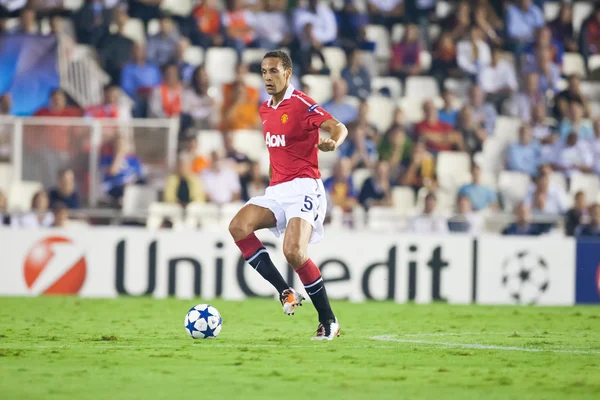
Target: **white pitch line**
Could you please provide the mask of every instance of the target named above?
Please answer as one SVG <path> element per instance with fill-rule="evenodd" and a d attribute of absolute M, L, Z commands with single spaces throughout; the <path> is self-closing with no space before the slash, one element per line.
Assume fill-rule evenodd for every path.
<path fill-rule="evenodd" d="M 588 350 L 562 349 L 525 348 L 523 347 L 510 346 L 488 345 L 476 343 L 460 343 L 419 340 L 401 339 L 394 335 L 384 335 L 380 336 L 374 336 L 370 339 L 377 341 L 401 343 L 422 345 L 445 348 L 460 348 L 467 349 L 488 350 L 509 351 L 532 352 L 537 353 L 542 352 L 591 355 L 600 354 L 600 351 Z"/>

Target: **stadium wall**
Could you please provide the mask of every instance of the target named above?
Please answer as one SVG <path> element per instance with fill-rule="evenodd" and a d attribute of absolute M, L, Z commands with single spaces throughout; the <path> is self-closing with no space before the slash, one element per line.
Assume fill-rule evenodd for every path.
<path fill-rule="evenodd" d="M 412 301 L 419 303 L 445 301 L 449 303 L 571 305 L 577 302 L 600 303 L 600 241 L 578 242 L 572 238 L 550 237 L 541 238 L 488 236 L 427 236 L 338 231 L 330 229 L 322 242 L 310 248 L 311 257 L 320 266 L 332 298 L 359 302 L 367 300 L 391 300 L 401 303 Z M 189 298 L 199 296 L 208 299 L 216 297 L 238 300 L 248 297 L 274 297 L 273 291 L 244 261 L 225 230 L 184 232 L 158 231 L 119 227 L 82 230 L 22 230 L 0 229 L 0 295 L 31 296 L 46 294 L 77 294 L 84 297 L 115 297 L 120 295 Z M 261 232 L 260 237 L 271 252 L 274 261 L 294 287 L 302 287 L 299 281 L 281 254 L 281 242 L 267 232 Z"/>

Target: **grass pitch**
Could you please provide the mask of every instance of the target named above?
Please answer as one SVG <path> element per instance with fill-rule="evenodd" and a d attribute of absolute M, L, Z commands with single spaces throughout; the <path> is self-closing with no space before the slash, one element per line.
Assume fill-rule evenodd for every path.
<path fill-rule="evenodd" d="M 316 327 L 314 311 L 309 303 L 293 317 L 284 317 L 276 300 L 252 300 L 241 302 L 212 301 L 224 318 L 223 330 L 216 340 L 191 340 L 185 333 L 183 322 L 187 309 L 202 301 L 158 300 L 143 298 L 123 298 L 115 300 L 93 300 L 59 297 L 39 298 L 0 298 L 0 398 L 8 400 L 33 399 L 272 399 L 276 398 L 357 399 L 600 399 L 600 307 L 553 308 L 426 305 L 401 305 L 390 303 L 333 303 L 342 327 L 342 337 L 332 342 L 313 342 L 309 340 Z"/>

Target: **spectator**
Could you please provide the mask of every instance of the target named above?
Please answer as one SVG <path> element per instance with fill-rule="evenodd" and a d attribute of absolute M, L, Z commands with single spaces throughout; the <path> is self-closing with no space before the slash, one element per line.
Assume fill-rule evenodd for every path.
<path fill-rule="evenodd" d="M 543 191 L 535 191 L 533 197 L 531 204 L 532 212 L 533 217 L 539 220 L 538 224 L 539 224 L 542 230 L 549 232 L 555 225 L 555 217 L 551 213 L 547 212 L 548 207 L 547 205 L 548 197 L 548 193 Z"/>
<path fill-rule="evenodd" d="M 574 206 L 570 209 L 569 209 L 565 215 L 565 234 L 568 236 L 574 236 L 577 228 L 583 223 L 584 219 L 588 217 L 588 211 L 585 192 L 579 190 L 575 195 Z"/>
<path fill-rule="evenodd" d="M 234 145 L 234 138 L 235 132 L 228 131 L 223 133 L 223 141 L 225 153 L 225 157 L 234 163 L 234 167 L 240 179 L 240 183 L 242 187 L 242 193 L 244 192 L 245 186 L 250 179 L 251 160 L 246 154 L 236 149 Z"/>
<path fill-rule="evenodd" d="M 367 0 L 367 10 L 372 17 L 372 21 L 374 24 L 383 25 L 390 29 L 392 28 L 394 24 L 401 22 L 404 15 L 405 9 L 404 0 L 392 0 L 388 1 L 382 0 Z"/>
<path fill-rule="evenodd" d="M 572 102 L 579 102 L 583 107 L 583 115 L 587 118 L 590 114 L 590 105 L 589 98 L 582 93 L 580 85 L 581 81 L 580 77 L 573 73 L 569 78 L 568 88 L 561 92 L 554 97 L 554 116 L 559 121 L 568 116 L 569 110 L 569 104 Z"/>
<path fill-rule="evenodd" d="M 487 101 L 494 104 L 497 110 L 501 109 L 501 104 L 506 100 L 514 93 L 518 90 L 518 84 L 515 69 L 509 62 L 501 59 L 501 48 L 493 46 L 491 56 L 491 64 L 482 68 L 478 76 L 478 84 L 485 94 Z"/>
<path fill-rule="evenodd" d="M 226 0 L 226 10 L 222 16 L 222 23 L 227 35 L 225 43 L 229 46 L 234 48 L 240 53 L 255 40 L 256 36 L 254 26 L 255 25 L 254 14 L 250 11 L 245 9 L 243 0 Z"/>
<path fill-rule="evenodd" d="M 203 66 L 199 66 L 195 70 L 192 77 L 192 82 L 191 86 L 183 90 L 182 97 L 182 113 L 191 120 L 190 123 L 197 129 L 215 129 L 218 125 L 218 120 L 219 116 L 218 107 L 216 99 L 209 95 L 209 79 L 206 70 Z"/>
<path fill-rule="evenodd" d="M 558 91 L 558 86 L 560 82 L 560 67 L 552 61 L 550 48 L 537 47 L 535 50 L 535 57 L 533 62 L 529 63 L 524 63 L 524 72 L 530 72 L 532 71 L 537 73 L 539 78 L 539 90 L 544 94 L 550 92 L 553 94 Z"/>
<path fill-rule="evenodd" d="M 125 36 L 125 26 L 129 18 L 126 11 L 121 7 L 116 7 L 113 13 L 113 20 L 117 27 L 117 31 L 104 37 L 99 43 L 98 50 L 99 59 L 103 67 L 110 76 L 112 84 L 119 85 L 121 80 L 121 71 L 129 61 L 133 52 L 134 44 L 132 40 Z"/>
<path fill-rule="evenodd" d="M 218 47 L 224 44 L 224 38 L 221 32 L 221 16 L 217 6 L 217 0 L 200 0 L 192 12 L 192 17 L 196 26 L 192 30 L 190 36 L 192 43 L 196 46 L 200 46 L 206 49 L 213 46 Z"/>
<path fill-rule="evenodd" d="M 189 63 L 185 60 L 185 54 L 187 50 L 190 46 L 190 41 L 186 38 L 181 38 L 177 44 L 176 55 L 173 62 L 178 68 L 181 81 L 186 86 L 190 86 L 194 71 L 198 67 Z"/>
<path fill-rule="evenodd" d="M 434 193 L 431 192 L 426 195 L 423 213 L 419 216 L 409 219 L 407 225 L 406 232 L 410 233 L 429 234 L 444 234 L 448 232 L 448 223 L 446 219 L 435 214 L 435 209 L 437 205 L 437 199 Z"/>
<path fill-rule="evenodd" d="M 333 206 L 341 207 L 346 212 L 350 212 L 357 202 L 356 198 L 356 194 L 351 174 L 352 170 L 351 160 L 347 158 L 340 158 L 334 166 L 333 175 L 323 182 L 325 190 L 329 193 Z"/>
<path fill-rule="evenodd" d="M 302 33 L 298 36 L 296 36 L 291 46 L 292 54 L 292 58 L 300 71 L 300 75 L 309 74 L 322 74 L 329 75 L 329 69 L 327 68 L 326 61 L 322 52 L 323 45 L 315 39 L 313 32 L 314 28 L 312 24 L 308 23 L 304 25 Z"/>
<path fill-rule="evenodd" d="M 523 61 L 523 65 L 531 64 L 535 65 L 535 54 L 537 49 L 543 49 L 548 51 L 551 62 L 557 64 L 558 66 L 562 65 L 564 53 L 564 46 L 559 42 L 552 38 L 552 33 L 549 27 L 543 26 L 536 30 L 534 42 L 530 43 L 524 48 Z"/>
<path fill-rule="evenodd" d="M 355 122 L 348 126 L 349 130 L 357 128 L 362 128 L 365 132 L 366 136 L 371 138 L 377 142 L 379 142 L 379 133 L 377 127 L 373 124 L 369 122 L 369 106 L 367 100 L 360 100 L 358 107 L 358 116 Z"/>
<path fill-rule="evenodd" d="M 58 202 L 52 207 L 53 222 L 51 226 L 54 228 L 64 228 L 68 227 L 69 221 L 69 208 L 63 203 Z"/>
<path fill-rule="evenodd" d="M 598 175 L 600 175 L 600 120 L 596 120 L 593 125 L 594 131 L 594 138 L 591 142 L 591 149 L 593 154 L 594 162 L 594 172 Z"/>
<path fill-rule="evenodd" d="M 450 37 L 448 38 L 453 42 L 457 42 L 463 38 L 467 34 L 469 29 L 471 26 L 471 10 L 469 2 L 465 0 L 459 2 L 454 12 L 442 21 L 442 25 L 443 31 L 448 32 Z"/>
<path fill-rule="evenodd" d="M 425 145 L 421 140 L 414 145 L 412 154 L 408 165 L 404 170 L 400 178 L 400 184 L 404 186 L 410 186 L 416 193 L 422 186 L 432 190 L 436 187 L 435 176 L 435 160 L 432 154 L 427 151 Z"/>
<path fill-rule="evenodd" d="M 330 7 L 323 3 L 319 3 L 318 0 L 309 0 L 306 8 L 297 8 L 293 15 L 293 23 L 296 36 L 301 37 L 307 24 L 312 26 L 311 37 L 314 46 L 318 48 L 333 43 L 337 37 L 337 22 L 334 13 Z"/>
<path fill-rule="evenodd" d="M 348 64 L 341 72 L 341 76 L 346 82 L 348 89 L 348 94 L 351 96 L 357 97 L 361 99 L 365 99 L 371 94 L 371 79 L 368 70 L 362 65 L 360 55 L 356 48 L 352 48 L 347 51 Z"/>
<path fill-rule="evenodd" d="M 504 104 L 506 114 L 511 116 L 520 118 L 525 122 L 531 122 L 531 113 L 532 107 L 538 104 L 543 104 L 545 107 L 545 99 L 539 88 L 539 75 L 533 71 L 525 75 L 525 82 L 523 90 L 511 96 L 510 100 Z"/>
<path fill-rule="evenodd" d="M 474 163 L 471 169 L 472 183 L 464 185 L 458 190 L 458 195 L 466 197 L 468 199 L 473 210 L 478 211 L 489 209 L 495 211 L 498 209 L 496 192 L 491 188 L 482 184 L 481 179 L 481 167 Z"/>
<path fill-rule="evenodd" d="M 224 85 L 223 90 L 222 119 L 222 130 L 252 129 L 260 129 L 261 123 L 259 116 L 259 94 L 257 90 L 245 84 L 244 77 L 248 70 L 247 64 L 238 64 L 236 71 L 236 77 L 234 82 Z"/>
<path fill-rule="evenodd" d="M 496 120 L 498 115 L 493 105 L 485 102 L 485 97 L 484 93 L 479 86 L 473 85 L 469 90 L 469 99 L 468 103 L 473 109 L 473 118 L 475 123 L 481 125 L 485 130 L 488 136 L 492 136 L 494 133 Z"/>
<path fill-rule="evenodd" d="M 1 95 L 0 96 L 0 116 L 9 115 L 11 110 L 12 104 L 12 99 L 11 94 L 7 92 Z"/>
<path fill-rule="evenodd" d="M 163 0 L 128 0 L 128 7 L 129 15 L 133 18 L 137 18 L 142 20 L 145 26 L 147 26 L 150 20 L 160 18 L 160 5 Z"/>
<path fill-rule="evenodd" d="M 11 226 L 21 228 L 31 229 L 36 228 L 51 227 L 54 221 L 53 215 L 49 210 L 49 203 L 48 194 L 43 190 L 36 192 L 32 200 L 31 207 L 31 212 L 25 214 L 19 217 L 12 218 Z"/>
<path fill-rule="evenodd" d="M 580 42 L 579 47 L 586 60 L 590 55 L 599 54 L 600 52 L 600 4 L 597 4 L 594 9 L 593 13 L 585 20 L 581 27 L 580 36 Z"/>
<path fill-rule="evenodd" d="M 432 62 L 431 73 L 436 79 L 440 88 L 444 88 L 444 82 L 447 77 L 458 77 L 462 76 L 462 72 L 458 67 L 456 60 L 457 52 L 455 44 L 450 33 L 446 32 L 442 32 L 442 33 L 434 47 Z"/>
<path fill-rule="evenodd" d="M 359 203 L 367 210 L 373 206 L 386 206 L 390 207 L 393 205 L 390 181 L 390 164 L 385 160 L 379 160 L 373 169 L 372 175 L 368 178 L 364 182 L 359 195 Z"/>
<path fill-rule="evenodd" d="M 147 117 L 147 105 L 148 99 L 154 88 L 160 85 L 161 81 L 161 73 L 159 68 L 154 64 L 146 62 L 145 48 L 140 44 L 133 44 L 132 62 L 125 65 L 121 72 L 121 86 L 125 93 L 135 101 L 136 105 L 133 113 L 135 118 Z"/>
<path fill-rule="evenodd" d="M 540 210 L 548 214 L 562 214 L 566 211 L 565 196 L 564 190 L 557 184 L 551 184 L 550 179 L 551 169 L 549 168 L 540 167 L 534 183 L 530 188 L 527 196 L 524 202 L 530 207 L 534 202 L 536 194 L 540 192 L 546 194 L 545 199 L 544 209 Z"/>
<path fill-rule="evenodd" d="M 163 79 L 163 83 L 154 89 L 151 96 L 149 105 L 150 117 L 159 118 L 166 118 L 177 117 L 181 114 L 182 108 L 182 87 L 177 66 L 173 64 L 169 64 L 164 67 Z"/>
<path fill-rule="evenodd" d="M 80 108 L 68 105 L 66 95 L 62 89 L 56 89 L 51 92 L 50 97 L 50 101 L 48 106 L 40 109 L 33 116 L 42 117 L 81 117 L 83 113 Z"/>
<path fill-rule="evenodd" d="M 191 162 L 191 168 L 192 172 L 199 175 L 202 171 L 210 166 L 210 161 L 201 155 L 199 151 L 197 137 L 194 133 L 184 138 L 182 151 L 190 158 Z"/>
<path fill-rule="evenodd" d="M 473 210 L 469 197 L 459 194 L 456 203 L 456 214 L 448 220 L 448 228 L 450 232 L 457 233 L 479 234 L 483 229 L 484 222 L 482 216 L 475 212 Z"/>
<path fill-rule="evenodd" d="M 192 174 L 191 168 L 190 158 L 188 154 L 180 154 L 177 163 L 177 168 L 174 174 L 171 174 L 167 179 L 164 191 L 164 202 L 169 203 L 177 203 L 184 207 L 193 202 L 205 202 L 205 193 L 201 183 L 198 177 Z"/>
<path fill-rule="evenodd" d="M 8 208 L 6 195 L 0 189 L 0 226 L 5 225 L 11 225 L 11 218 L 9 214 L 8 213 L 7 208 Z"/>
<path fill-rule="evenodd" d="M 578 52 L 578 44 L 575 38 L 573 23 L 573 6 L 569 3 L 562 2 L 559 12 L 556 18 L 548 24 L 551 31 L 553 40 L 558 42 L 569 52 Z"/>
<path fill-rule="evenodd" d="M 342 123 L 347 125 L 354 121 L 356 121 L 358 117 L 358 112 L 357 108 L 350 104 L 347 100 L 347 87 L 346 82 L 342 79 L 337 79 L 333 81 L 333 98 L 324 104 L 323 105 L 323 109 L 324 109 L 333 115 Z"/>
<path fill-rule="evenodd" d="M 75 176 L 73 170 L 69 168 L 60 171 L 58 179 L 58 185 L 50 190 L 49 195 L 50 208 L 52 208 L 59 203 L 63 204 L 71 209 L 78 209 L 80 204 L 79 200 L 79 196 L 76 190 L 75 181 Z"/>
<path fill-rule="evenodd" d="M 499 47 L 503 42 L 498 33 L 502 31 L 504 26 L 503 22 L 496 14 L 493 8 L 487 0 L 480 0 L 475 2 L 472 19 L 474 24 L 485 34 L 486 40 Z"/>
<path fill-rule="evenodd" d="M 457 62 L 459 67 L 467 74 L 474 78 L 480 73 L 480 71 L 491 63 L 491 53 L 489 45 L 482 39 L 481 30 L 476 26 L 472 26 L 469 31 L 469 35 L 467 39 L 461 40 L 457 45 Z"/>
<path fill-rule="evenodd" d="M 567 135 L 574 132 L 578 135 L 580 140 L 592 140 L 594 136 L 594 132 L 590 121 L 583 119 L 583 106 L 578 101 L 573 101 L 569 103 L 568 114 L 566 118 L 563 118 L 559 126 L 559 133 L 562 140 L 566 140 Z"/>
<path fill-rule="evenodd" d="M 589 147 L 589 143 L 579 140 L 577 134 L 573 132 L 568 135 L 564 146 L 561 150 L 558 156 L 557 169 L 564 172 L 567 177 L 570 178 L 577 173 L 589 173 L 593 172 L 593 155 Z"/>
<path fill-rule="evenodd" d="M 507 166 L 508 170 L 524 173 L 531 176 L 535 176 L 536 174 L 539 162 L 539 154 L 537 146 L 531 139 L 531 130 L 530 126 L 526 124 L 522 124 L 519 129 L 519 141 L 510 145 L 507 150 Z"/>
<path fill-rule="evenodd" d="M 476 121 L 473 116 L 473 111 L 471 106 L 465 104 L 458 115 L 457 123 L 455 129 L 461 134 L 464 145 L 465 151 L 472 155 L 483 150 L 483 144 L 486 139 L 486 132 L 481 123 Z"/>
<path fill-rule="evenodd" d="M 211 166 L 202 172 L 202 177 L 207 196 L 208 201 L 215 204 L 220 205 L 226 204 L 240 199 L 241 188 L 238 174 L 226 158 L 223 151 L 213 151 L 211 154 Z"/>
<path fill-rule="evenodd" d="M 507 226 L 502 232 L 503 235 L 539 236 L 548 232 L 548 224 L 537 224 L 531 222 L 531 211 L 528 205 L 521 203 L 516 206 L 514 210 L 515 222 Z"/>
<path fill-rule="evenodd" d="M 442 92 L 442 97 L 444 104 L 443 108 L 438 111 L 438 117 L 440 121 L 452 126 L 456 126 L 458 115 L 458 109 L 456 109 L 454 105 L 455 99 L 454 93 L 448 88 L 444 88 Z"/>
<path fill-rule="evenodd" d="M 266 189 L 269 185 L 269 181 L 268 177 L 263 174 L 259 162 L 253 161 L 251 164 L 249 178 L 243 186 L 242 191 L 242 200 L 247 201 L 253 197 L 264 195 Z"/>
<path fill-rule="evenodd" d="M 516 0 L 514 4 L 510 4 L 507 9 L 506 25 L 508 37 L 513 48 L 519 52 L 524 46 L 533 41 L 535 29 L 544 25 L 544 16 L 542 10 L 537 6 L 533 4 L 531 0 Z"/>
<path fill-rule="evenodd" d="M 591 205 L 589 209 L 590 219 L 590 223 L 585 225 L 580 226 L 576 231 L 576 237 L 600 237 L 600 204 L 596 203 Z"/>
<path fill-rule="evenodd" d="M 539 147 L 539 161 L 540 165 L 546 164 L 555 165 L 557 161 L 557 157 L 560 151 L 562 145 L 558 133 L 555 132 L 554 128 L 549 125 L 553 122 L 547 121 L 545 104 L 539 103 L 532 107 L 531 115 L 532 114 L 531 130 L 533 138 Z"/>
<path fill-rule="evenodd" d="M 169 63 L 174 62 L 176 57 L 178 43 L 180 39 L 179 34 L 176 29 L 173 21 L 170 15 L 163 13 L 160 18 L 159 23 L 160 28 L 158 33 L 149 37 L 147 43 L 147 49 L 146 57 L 149 62 L 162 67 Z"/>
<path fill-rule="evenodd" d="M 378 147 L 379 159 L 388 161 L 391 172 L 391 177 L 393 182 L 399 182 L 399 177 L 398 175 L 401 169 L 401 165 L 409 163 L 412 151 L 413 144 L 411 139 L 407 135 L 405 129 L 400 125 L 393 125 L 384 135 Z"/>
<path fill-rule="evenodd" d="M 126 186 L 131 184 L 144 183 L 142 164 L 139 158 L 130 152 L 130 147 L 128 141 L 122 136 L 115 136 L 113 143 L 112 154 L 108 154 L 101 157 L 100 163 L 100 167 L 103 177 L 103 191 L 110 201 L 112 205 L 118 206 L 122 206 L 122 199 Z"/>
<path fill-rule="evenodd" d="M 109 85 L 104 87 L 104 103 L 100 105 L 88 107 L 85 113 L 86 116 L 96 118 L 109 118 L 125 120 L 130 117 L 127 112 L 123 113 L 119 108 L 119 104 L 120 88 L 114 85 Z"/>
<path fill-rule="evenodd" d="M 73 20 L 75 24 L 75 29 L 78 43 L 89 45 L 93 47 L 97 47 L 105 37 L 109 35 L 109 27 L 111 20 L 111 11 L 104 5 L 102 0 L 88 0 L 75 14 Z"/>
<path fill-rule="evenodd" d="M 459 150 L 460 151 L 464 150 L 464 146 L 461 135 L 455 131 L 452 126 L 438 120 L 438 114 L 432 100 L 428 100 L 423 103 L 423 108 L 425 119 L 415 126 L 415 140 L 424 141 L 427 150 L 435 154 L 441 151 Z"/>
<path fill-rule="evenodd" d="M 370 17 L 366 10 L 362 9 L 359 10 L 354 1 L 348 1 L 343 3 L 343 8 L 337 11 L 336 14 L 338 18 L 338 41 L 343 48 L 351 48 L 358 47 L 362 48 L 372 46 L 369 42 L 365 40 L 365 31 L 364 26 L 369 24 Z"/>
<path fill-rule="evenodd" d="M 259 47 L 268 50 L 275 50 L 279 48 L 288 46 L 292 41 L 291 29 L 287 18 L 285 12 L 286 1 L 278 0 L 263 0 L 264 10 L 257 13 L 255 18 L 256 40 Z"/>
<path fill-rule="evenodd" d="M 421 46 L 419 40 L 419 31 L 417 25 L 413 24 L 407 24 L 405 30 L 404 35 L 399 43 L 393 43 L 391 51 L 392 53 L 390 63 L 390 75 L 394 76 L 400 79 L 404 82 L 407 77 L 421 74 L 422 70 L 420 63 Z"/>
<path fill-rule="evenodd" d="M 338 155 L 342 158 L 347 158 L 351 160 L 352 168 L 371 168 L 378 158 L 377 146 L 372 136 L 369 136 L 364 128 L 360 126 L 355 126 L 349 131 L 349 135 L 345 142 L 338 148 Z"/>
<path fill-rule="evenodd" d="M 20 11 L 19 20 L 19 24 L 12 33 L 16 35 L 33 35 L 38 33 L 38 29 L 36 17 L 36 11 L 31 7 L 26 7 Z"/>

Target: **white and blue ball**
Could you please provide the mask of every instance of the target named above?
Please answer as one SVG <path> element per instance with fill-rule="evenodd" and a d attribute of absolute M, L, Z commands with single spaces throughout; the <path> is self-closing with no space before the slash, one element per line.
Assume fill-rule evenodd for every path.
<path fill-rule="evenodd" d="M 185 317 L 184 324 L 186 331 L 191 338 L 196 339 L 207 339 L 216 338 L 220 332 L 222 327 L 222 317 L 216 308 L 206 304 L 199 304 L 189 310 Z"/>

